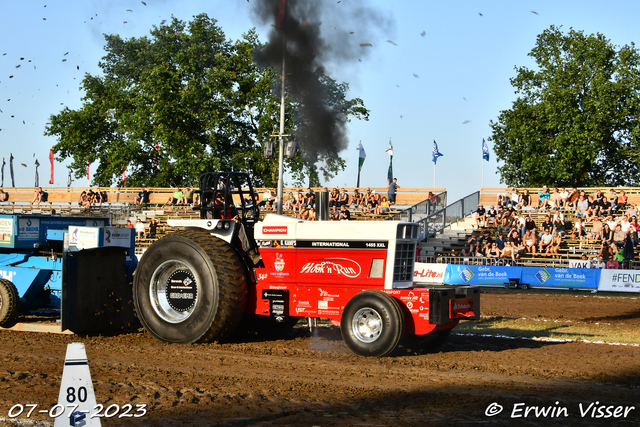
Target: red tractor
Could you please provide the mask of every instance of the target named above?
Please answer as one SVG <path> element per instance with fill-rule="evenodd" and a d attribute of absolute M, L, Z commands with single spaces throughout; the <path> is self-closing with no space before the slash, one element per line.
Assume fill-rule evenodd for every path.
<path fill-rule="evenodd" d="M 462 318 L 479 319 L 479 290 L 474 287 L 429 289 L 413 287 L 414 264 L 419 226 L 413 223 L 386 221 L 306 221 L 270 213 L 260 222 L 256 196 L 247 173 L 217 172 L 202 175 L 198 192 L 200 199 L 200 220 L 168 220 L 169 225 L 183 228 L 155 242 L 143 255 L 136 270 L 134 282 L 134 301 L 138 317 L 147 331 L 159 341 L 181 343 L 204 342 L 228 338 L 242 321 L 269 329 L 285 330 L 294 326 L 301 317 L 330 319 L 341 326 L 341 334 L 347 346 L 356 354 L 367 356 L 384 356 L 392 353 L 405 335 L 428 336 L 441 343 Z"/>

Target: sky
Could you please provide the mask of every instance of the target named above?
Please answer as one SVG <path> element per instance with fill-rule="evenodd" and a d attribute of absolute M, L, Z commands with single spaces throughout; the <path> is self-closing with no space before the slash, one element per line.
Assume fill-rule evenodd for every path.
<path fill-rule="evenodd" d="M 331 63 L 327 67 L 328 75 L 350 85 L 349 97 L 360 97 L 371 112 L 369 121 L 352 121 L 348 126 L 349 148 L 341 153 L 347 162 L 346 170 L 324 184 L 330 186 L 356 186 L 358 162 L 357 146 L 361 142 L 367 154 L 361 173 L 361 186 L 385 187 L 390 157 L 385 152 L 391 139 L 394 148 L 393 167 L 400 187 L 438 187 L 447 189 L 449 203 L 485 187 L 502 187 L 495 157 L 489 141 L 490 160 L 482 161 L 482 141 L 491 135 L 490 120 L 496 121 L 501 110 L 509 109 L 516 96 L 508 79 L 515 76 L 515 66 L 536 67 L 529 55 L 537 36 L 552 25 L 559 26 L 566 32 L 571 28 L 590 34 L 601 33 L 616 46 L 631 44 L 640 36 L 636 20 L 640 13 L 640 2 L 630 0 L 488 1 L 368 0 L 365 4 L 385 21 L 374 30 L 359 28 L 357 21 L 341 22 L 341 8 L 347 11 L 362 0 L 325 1 L 328 14 L 317 18 L 323 32 L 347 25 L 353 27 L 351 37 L 366 33 L 361 58 Z M 253 14 L 251 1 L 199 0 L 180 1 L 146 0 L 77 0 L 41 1 L 23 0 L 3 3 L 0 25 L 0 155 L 5 161 L 3 186 L 10 186 L 9 155 L 14 155 L 15 186 L 33 186 L 35 182 L 35 160 L 39 162 L 39 183 L 44 187 L 49 186 L 50 172 L 48 154 L 57 139 L 43 136 L 46 123 L 65 106 L 75 110 L 82 106 L 81 81 L 85 74 L 100 75 L 98 63 L 104 54 L 104 34 L 118 34 L 124 38 L 146 36 L 152 27 L 174 16 L 186 22 L 202 12 L 216 19 L 228 38 L 234 41 L 253 26 L 264 42 L 271 27 L 260 23 Z M 68 162 L 55 161 L 53 186 L 67 186 Z M 442 154 L 434 168 L 431 153 L 435 139 Z M 72 186 L 89 186 L 91 182 L 84 177 L 73 182 Z M 328 37 L 332 44 L 341 41 Z"/>

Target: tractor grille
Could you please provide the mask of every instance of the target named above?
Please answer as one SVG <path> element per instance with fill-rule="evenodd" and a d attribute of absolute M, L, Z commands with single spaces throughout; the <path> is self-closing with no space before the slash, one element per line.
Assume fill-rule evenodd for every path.
<path fill-rule="evenodd" d="M 404 243 L 397 242 L 396 247 L 393 277 L 393 282 L 404 282 L 413 280 L 414 270 L 414 264 L 416 248 L 416 242 Z"/>

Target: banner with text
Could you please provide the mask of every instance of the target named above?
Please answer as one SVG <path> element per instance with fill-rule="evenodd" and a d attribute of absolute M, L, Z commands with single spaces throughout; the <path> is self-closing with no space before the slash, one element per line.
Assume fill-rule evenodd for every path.
<path fill-rule="evenodd" d="M 598 291 L 629 292 L 640 292 L 640 271 L 636 270 L 625 270 L 603 269 L 601 271 Z"/>
<path fill-rule="evenodd" d="M 552 287 L 575 288 L 583 288 L 594 289 L 598 288 L 600 277 L 600 269 L 568 268 L 540 267 L 523 267 L 521 282 L 527 284 L 532 287 Z"/>
<path fill-rule="evenodd" d="M 423 284 L 443 284 L 444 275 L 448 264 L 426 263 L 415 262 L 414 269 L 414 283 Z"/>
<path fill-rule="evenodd" d="M 450 265 L 446 268 L 444 280 L 444 284 L 473 285 L 502 285 L 509 283 L 509 279 L 521 279 L 522 267 L 495 266 L 475 265 Z"/>

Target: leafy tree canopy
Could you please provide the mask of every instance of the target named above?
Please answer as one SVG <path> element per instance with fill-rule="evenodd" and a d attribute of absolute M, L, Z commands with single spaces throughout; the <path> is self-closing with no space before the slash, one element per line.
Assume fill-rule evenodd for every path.
<path fill-rule="evenodd" d="M 490 123 L 496 156 L 504 165 L 500 166 L 501 181 L 508 185 L 529 186 L 599 186 L 638 185 L 640 181 L 639 161 L 640 113 L 640 55 L 633 44 L 616 49 L 602 34 L 590 35 L 571 29 L 568 34 L 563 34 L 560 29 L 552 26 L 537 37 L 536 45 L 529 54 L 536 61 L 538 71 L 516 66 L 517 75 L 510 80 L 518 95 L 510 110 L 501 111 L 497 121 Z"/>
<path fill-rule="evenodd" d="M 122 174 L 126 171 L 126 186 L 177 186 L 196 183 L 201 173 L 214 170 L 249 171 L 256 186 L 274 186 L 277 180 L 277 158 L 266 160 L 263 155 L 264 144 L 279 127 L 279 98 L 273 95 L 272 89 L 280 80 L 273 70 L 260 68 L 252 60 L 252 52 L 261 46 L 255 30 L 250 30 L 234 43 L 228 40 L 215 20 L 202 13 L 187 24 L 175 18 L 168 24 L 152 28 L 150 36 L 124 40 L 117 35 L 106 35 L 105 55 L 100 62 L 101 76 L 85 75 L 82 86 L 85 92 L 82 108 L 75 110 L 66 108 L 51 117 L 44 134 L 57 137 L 55 152 L 59 159 L 72 158 L 72 169 L 77 177 L 84 175 L 88 163 L 96 164 L 92 183 L 100 186 L 123 185 Z M 344 162 L 337 153 L 319 153 L 310 163 L 302 154 L 286 161 L 286 167 L 298 185 L 311 174 L 316 184 L 318 167 L 327 179 L 344 168 Z M 323 74 L 323 83 L 327 86 L 330 101 L 344 111 L 345 121 L 350 115 L 368 120 L 368 112 L 359 98 L 347 99 L 348 84 L 339 84 Z M 300 106 L 288 101 L 285 129 L 293 131 L 307 119 L 296 114 Z"/>

